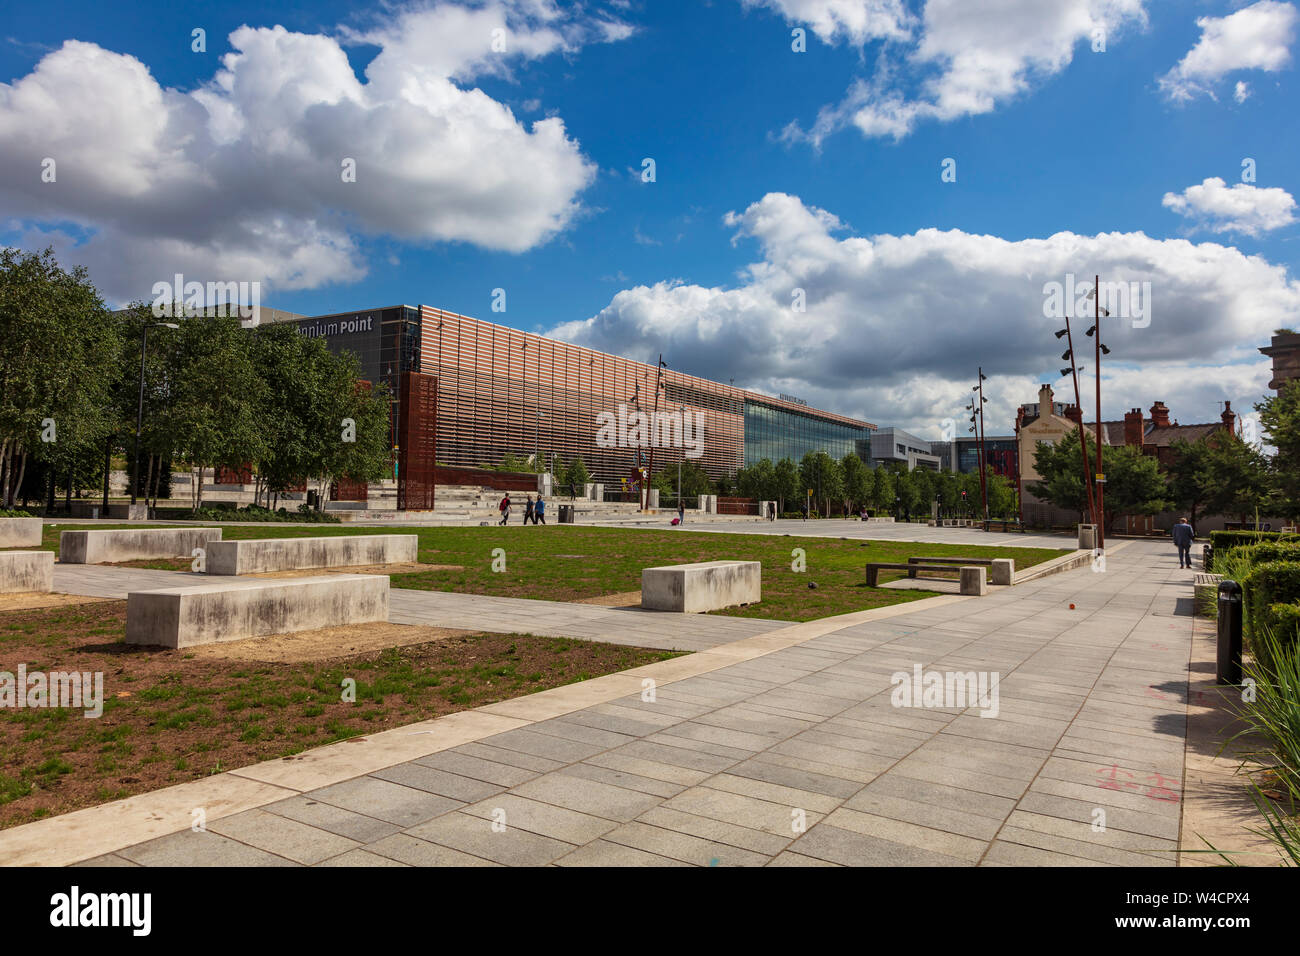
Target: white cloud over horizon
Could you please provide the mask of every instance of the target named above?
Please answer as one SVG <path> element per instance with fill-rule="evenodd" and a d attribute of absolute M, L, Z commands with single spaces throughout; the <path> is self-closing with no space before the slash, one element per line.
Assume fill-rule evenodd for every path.
<path fill-rule="evenodd" d="M 480 75 L 507 75 L 514 65 L 628 35 L 609 17 L 575 19 L 548 0 L 491 0 L 471 8 L 444 2 L 402 9 L 363 32 L 346 32 L 343 38 L 242 25 L 229 36 L 232 48 L 211 80 L 191 92 L 162 87 L 139 59 L 71 39 L 11 84 L 0 84 L 0 198 L 4 214 L 30 244 L 54 243 L 64 255 L 109 278 L 104 292 L 119 300 L 146 296 L 152 283 L 178 271 L 197 279 L 261 281 L 283 291 L 358 280 L 368 269 L 358 241 L 374 235 L 421 243 L 468 242 L 488 249 L 521 252 L 546 242 L 581 214 L 580 195 L 597 173 L 557 116 L 526 123 L 476 87 L 461 85 Z M 359 81 L 344 52 L 345 41 L 380 47 Z M 41 181 L 44 159 L 56 162 L 56 182 Z M 342 180 L 343 160 L 356 161 L 355 183 Z M 505 51 L 493 50 L 494 29 L 504 30 Z"/>
<path fill-rule="evenodd" d="M 1279 187 L 1259 187 L 1245 183 L 1238 183 L 1229 188 L 1221 177 L 1209 177 L 1199 184 L 1185 188 L 1182 193 L 1167 192 L 1162 199 L 1162 205 L 1183 216 L 1195 221 L 1198 226 L 1217 232 L 1233 232 L 1255 236 L 1295 223 L 1296 202 L 1290 193 Z"/>
<path fill-rule="evenodd" d="M 550 329 L 556 338 L 643 360 L 660 352 L 680 371 L 768 392 L 797 394 L 819 407 L 936 437 L 945 417 L 959 421 L 980 364 L 989 376 L 988 430 L 1010 431 L 1018 405 L 1035 400 L 1041 381 L 1065 386 L 1059 375 L 1061 344 L 1052 334 L 1061 323 L 1044 315 L 1044 285 L 1075 273 L 1081 286 L 1099 272 L 1103 281 L 1151 282 L 1150 326 L 1135 329 L 1133 320 L 1107 320 L 1104 339 L 1113 352 L 1103 362 L 1104 416 L 1117 419 L 1126 409 L 1165 400 L 1181 422 L 1216 420 L 1223 398 L 1245 408 L 1265 392 L 1269 363 L 1257 351 L 1274 329 L 1300 319 L 1300 285 L 1283 267 L 1217 243 L 1151 238 L 1140 232 L 1085 236 L 1067 232 L 1016 240 L 952 230 L 923 229 L 908 235 L 853 236 L 833 213 L 805 205 L 797 196 L 771 193 L 724 221 L 738 241 L 755 240 L 761 253 L 729 289 L 668 280 L 621 290 L 597 315 Z M 806 295 L 806 313 L 791 308 L 798 288 Z M 1081 323 L 1076 330 L 1082 351 L 1090 342 Z M 1081 362 L 1092 372 L 1091 352 Z"/>

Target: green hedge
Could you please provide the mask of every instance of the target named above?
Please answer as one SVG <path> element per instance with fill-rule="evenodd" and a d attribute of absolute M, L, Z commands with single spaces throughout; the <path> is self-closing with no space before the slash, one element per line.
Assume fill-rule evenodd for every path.
<path fill-rule="evenodd" d="M 1276 610 L 1285 606 L 1300 604 L 1300 562 L 1272 561 L 1255 565 L 1241 582 L 1244 590 L 1244 626 L 1247 637 L 1254 637 L 1262 627 L 1269 627 L 1279 640 L 1287 641 L 1296 637 L 1295 628 L 1283 631 L 1285 626 L 1295 623 L 1296 619 L 1289 610 Z"/>
<path fill-rule="evenodd" d="M 1300 534 L 1292 533 L 1252 531 L 1212 531 L 1210 535 L 1211 553 L 1211 566 L 1215 556 L 1222 555 L 1233 548 L 1258 545 L 1267 543 L 1300 542 Z M 1207 567 L 1207 571 L 1213 568 Z"/>

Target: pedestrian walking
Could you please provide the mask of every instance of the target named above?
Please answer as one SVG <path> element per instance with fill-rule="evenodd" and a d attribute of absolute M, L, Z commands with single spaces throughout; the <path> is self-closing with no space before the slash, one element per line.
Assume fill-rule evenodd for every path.
<path fill-rule="evenodd" d="M 539 493 L 534 509 L 533 521 L 536 526 L 539 522 L 545 524 L 545 502 L 543 497 Z"/>
<path fill-rule="evenodd" d="M 684 524 L 684 502 L 679 496 L 678 503 L 678 512 L 679 524 Z"/>
<path fill-rule="evenodd" d="M 498 523 L 503 526 L 507 524 L 510 516 L 511 503 L 508 492 L 499 503 L 499 510 L 501 514 L 501 521 Z"/>
<path fill-rule="evenodd" d="M 768 507 L 768 521 L 776 521 L 776 502 L 770 501 Z"/>
<path fill-rule="evenodd" d="M 526 503 L 522 523 L 526 525 L 534 518 L 534 503 L 531 495 L 528 495 Z"/>
<path fill-rule="evenodd" d="M 1194 530 L 1185 517 L 1180 517 L 1170 532 L 1177 549 L 1181 568 L 1192 568 L 1190 551 L 1195 535 Z"/>

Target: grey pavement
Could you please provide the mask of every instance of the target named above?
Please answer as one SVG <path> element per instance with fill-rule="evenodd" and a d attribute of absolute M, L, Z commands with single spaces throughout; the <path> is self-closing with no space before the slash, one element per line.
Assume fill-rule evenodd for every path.
<path fill-rule="evenodd" d="M 184 832 L 158 837 L 86 862 L 90 865 L 1015 865 L 1174 865 L 1180 835 L 1188 666 L 1192 635 L 1190 572 L 1178 570 L 1173 551 L 1156 542 L 1133 541 L 1111 549 L 1106 572 L 1078 569 L 1002 590 L 983 599 L 943 600 L 910 613 L 854 624 L 662 686 L 655 694 L 630 693 L 227 816 L 202 833 Z M 939 706 L 895 706 L 891 675 L 916 667 L 937 672 L 997 672 L 997 714 L 966 701 L 933 701 Z"/>
<path fill-rule="evenodd" d="M 651 648 L 696 651 L 790 626 L 788 622 L 704 615 L 643 611 L 639 609 L 396 588 L 390 591 L 390 621 L 396 623 L 495 632 L 578 638 L 592 641 L 625 644 Z M 58 592 L 124 599 L 128 592 L 210 583 L 211 579 L 189 572 L 55 563 L 54 590 Z"/>

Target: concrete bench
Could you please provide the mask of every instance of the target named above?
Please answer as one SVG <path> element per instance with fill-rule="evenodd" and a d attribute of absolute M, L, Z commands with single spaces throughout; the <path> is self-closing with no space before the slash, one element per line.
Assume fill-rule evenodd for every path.
<path fill-rule="evenodd" d="M 42 542 L 43 527 L 41 517 L 17 517 L 15 518 L 0 518 L 0 548 L 23 548 L 38 547 Z"/>
<path fill-rule="evenodd" d="M 872 562 L 866 564 L 866 584 L 871 587 L 878 587 L 879 572 L 887 570 L 898 570 L 907 572 L 909 578 L 916 578 L 919 573 L 958 572 L 960 594 L 974 594 L 983 595 L 986 591 L 985 567 L 967 565 Z"/>
<path fill-rule="evenodd" d="M 149 559 L 190 557 L 194 548 L 207 548 L 212 541 L 221 540 L 221 528 L 202 528 L 182 527 L 76 531 L 61 532 L 59 556 L 61 562 L 90 564 L 120 562 Z"/>
<path fill-rule="evenodd" d="M 354 567 L 416 562 L 418 558 L 418 536 L 414 534 L 386 534 L 270 539 L 256 539 L 213 542 L 207 546 L 206 572 L 213 575 L 232 575 L 338 567 Z"/>
<path fill-rule="evenodd" d="M 0 551 L 0 593 L 47 592 L 52 591 L 53 579 L 54 555 L 52 551 Z"/>
<path fill-rule="evenodd" d="M 758 603 L 761 599 L 761 563 L 749 561 L 715 561 L 642 569 L 641 607 L 646 609 L 692 613 L 704 612 L 744 604 Z"/>
<path fill-rule="evenodd" d="M 381 575 L 325 575 L 313 577 L 263 580 L 224 580 L 217 583 L 128 593 L 126 643 L 177 648 L 327 627 L 388 621 L 389 578 Z"/>
<path fill-rule="evenodd" d="M 957 557 L 908 557 L 909 565 L 927 564 L 934 565 L 981 566 L 991 568 L 992 585 L 1007 586 L 1013 585 L 1015 572 L 1014 559 L 963 558 Z M 913 573 L 908 577 L 916 577 Z"/>

